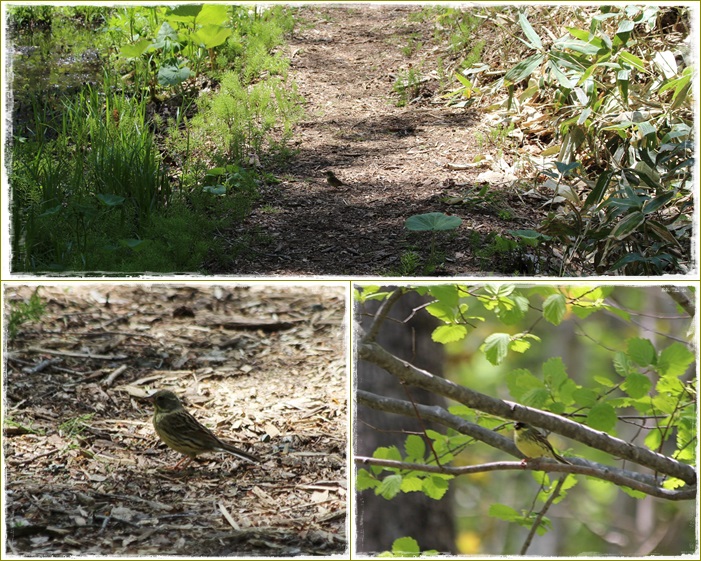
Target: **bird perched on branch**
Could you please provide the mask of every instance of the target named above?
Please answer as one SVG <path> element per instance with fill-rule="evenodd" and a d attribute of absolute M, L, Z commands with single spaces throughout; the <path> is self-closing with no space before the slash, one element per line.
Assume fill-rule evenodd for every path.
<path fill-rule="evenodd" d="M 539 430 L 521 422 L 514 423 L 514 442 L 516 446 L 528 459 L 533 458 L 546 457 L 555 459 L 559 462 L 570 465 L 572 464 L 555 452 L 554 448 L 543 434 Z"/>
<path fill-rule="evenodd" d="M 153 425 L 160 439 L 176 451 L 186 455 L 171 469 L 176 469 L 186 459 L 188 464 L 198 455 L 202 453 L 217 450 L 222 450 L 253 463 L 261 462 L 259 458 L 221 440 L 186 411 L 179 399 L 171 390 L 160 390 L 151 396 L 151 400 L 154 406 Z"/>

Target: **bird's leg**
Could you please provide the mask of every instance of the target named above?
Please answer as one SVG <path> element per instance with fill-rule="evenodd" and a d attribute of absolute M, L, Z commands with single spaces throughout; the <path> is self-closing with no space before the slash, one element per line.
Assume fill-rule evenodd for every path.
<path fill-rule="evenodd" d="M 185 456 L 174 466 L 169 469 L 174 470 L 176 470 L 183 462 L 187 460 L 187 466 L 193 459 L 194 458 L 187 456 Z"/>

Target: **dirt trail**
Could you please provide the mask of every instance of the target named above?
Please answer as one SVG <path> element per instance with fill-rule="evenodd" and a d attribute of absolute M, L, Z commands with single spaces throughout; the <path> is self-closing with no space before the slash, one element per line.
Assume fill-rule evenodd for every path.
<path fill-rule="evenodd" d="M 436 62 L 445 53 L 435 46 L 432 22 L 410 22 L 409 15 L 422 10 L 420 6 L 387 6 L 365 5 L 350 7 L 307 7 L 299 10 L 300 24 L 289 41 L 289 53 L 292 57 L 291 77 L 307 101 L 307 120 L 298 125 L 295 140 L 299 153 L 287 168 L 278 173 L 283 182 L 264 191 L 262 203 L 236 234 L 256 230 L 271 237 L 271 243 L 239 261 L 233 273 L 243 275 L 345 275 L 352 276 L 397 274 L 401 254 L 407 247 L 407 234 L 403 224 L 410 215 L 431 212 L 447 212 L 461 216 L 463 223 L 456 237 L 443 239 L 446 260 L 441 275 L 475 274 L 479 272 L 470 257 L 468 231 L 482 231 L 500 221 L 495 216 L 472 218 L 463 208 L 451 207 L 440 201 L 455 185 L 466 184 L 478 173 L 447 170 L 446 162 L 466 163 L 475 152 L 475 114 L 430 102 L 438 86 Z M 399 108 L 392 87 L 397 73 L 413 67 L 422 76 L 431 78 L 422 84 L 424 100 Z M 323 171 L 331 168 L 347 186 L 334 188 L 328 185 Z M 422 44 L 409 58 L 401 52 L 404 47 Z M 428 252 L 427 244 L 416 248 L 424 259 Z"/>

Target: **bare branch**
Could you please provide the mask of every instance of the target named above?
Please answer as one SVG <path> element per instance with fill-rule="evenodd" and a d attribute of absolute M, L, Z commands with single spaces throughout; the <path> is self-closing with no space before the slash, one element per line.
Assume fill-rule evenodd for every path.
<path fill-rule="evenodd" d="M 373 321 L 365 336 L 363 337 L 363 341 L 374 342 L 377 337 L 379 330 L 391 309 L 396 302 L 405 292 L 405 290 L 397 287 L 381 304 L 376 313 Z"/>

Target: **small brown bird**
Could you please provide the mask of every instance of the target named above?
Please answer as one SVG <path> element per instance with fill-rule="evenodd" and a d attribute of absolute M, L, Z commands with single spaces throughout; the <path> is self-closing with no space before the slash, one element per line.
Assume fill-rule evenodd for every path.
<path fill-rule="evenodd" d="M 328 184 L 332 186 L 333 187 L 338 187 L 346 185 L 346 184 L 341 181 L 336 176 L 332 171 L 329 170 L 325 172 L 327 179 Z"/>
<path fill-rule="evenodd" d="M 181 460 L 171 469 L 176 469 L 183 461 L 188 460 L 188 464 L 198 455 L 202 453 L 217 450 L 223 450 L 245 460 L 256 463 L 261 462 L 259 458 L 221 440 L 186 411 L 179 399 L 171 390 L 161 390 L 150 396 L 154 406 L 153 424 L 156 431 L 161 440 L 174 450 L 187 456 Z"/>

